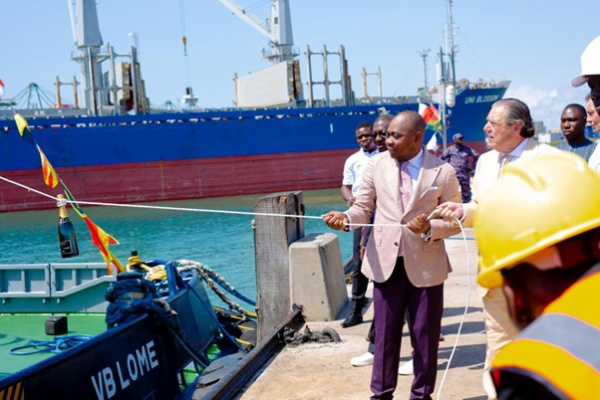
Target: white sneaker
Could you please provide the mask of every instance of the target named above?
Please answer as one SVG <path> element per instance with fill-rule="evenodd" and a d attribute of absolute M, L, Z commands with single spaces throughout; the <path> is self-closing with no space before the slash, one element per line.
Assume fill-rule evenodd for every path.
<path fill-rule="evenodd" d="M 374 355 L 371 353 L 367 352 L 362 355 L 355 357 L 351 359 L 351 365 L 356 367 L 372 365 L 374 361 Z"/>
<path fill-rule="evenodd" d="M 402 365 L 399 366 L 398 373 L 400 375 L 413 375 L 414 371 L 413 370 L 413 361 L 412 359 Z"/>

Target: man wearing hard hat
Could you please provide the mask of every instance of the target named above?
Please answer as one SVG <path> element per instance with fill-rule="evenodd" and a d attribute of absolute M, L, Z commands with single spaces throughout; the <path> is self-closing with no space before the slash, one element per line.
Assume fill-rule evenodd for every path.
<path fill-rule="evenodd" d="M 512 319 L 521 331 L 515 339 L 501 350 L 492 362 L 492 375 L 499 399 L 596 399 L 600 397 L 600 292 L 600 175 L 591 170 L 583 158 L 567 153 L 550 153 L 519 163 L 509 164 L 479 205 L 474 222 L 477 243 L 480 250 L 478 284 L 488 288 L 502 288 L 507 300 Z"/>
<path fill-rule="evenodd" d="M 594 121 L 594 112 L 596 118 L 600 111 L 600 35 L 590 42 L 584 51 L 581 56 L 581 74 L 572 80 L 572 85 L 576 87 L 581 86 L 587 83 L 591 90 L 588 102 L 592 104 L 589 109 L 589 115 L 588 122 Z M 592 169 L 600 172 L 600 146 L 596 146 L 596 149 L 589 159 L 589 164 Z M 594 126 L 593 122 L 592 127 Z"/>

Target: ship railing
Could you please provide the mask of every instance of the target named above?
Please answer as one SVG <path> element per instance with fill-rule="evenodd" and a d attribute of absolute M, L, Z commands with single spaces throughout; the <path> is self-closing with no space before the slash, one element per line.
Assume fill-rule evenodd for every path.
<path fill-rule="evenodd" d="M 324 107 L 302 108 L 276 108 L 249 110 L 231 110 L 191 112 L 137 115 L 92 117 L 81 117 L 33 118 L 28 120 L 29 126 L 32 130 L 82 128 L 110 126 L 126 126 L 194 123 L 219 123 L 224 121 L 263 120 L 298 118 L 319 118 L 335 116 L 359 116 L 363 115 L 368 118 L 378 114 L 380 108 L 384 105 L 389 112 L 394 113 L 407 109 L 408 104 L 415 104 L 406 98 L 406 101 L 373 102 L 349 107 Z M 12 119 L 0 119 L 0 128 L 6 131 L 17 130 L 16 125 Z"/>

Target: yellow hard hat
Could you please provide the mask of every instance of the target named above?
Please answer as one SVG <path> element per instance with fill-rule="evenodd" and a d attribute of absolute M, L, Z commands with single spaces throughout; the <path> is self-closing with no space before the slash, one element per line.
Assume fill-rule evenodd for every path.
<path fill-rule="evenodd" d="M 475 234 L 480 254 L 478 284 L 490 288 L 502 286 L 501 269 L 514 267 L 522 259 L 562 241 L 600 226 L 600 175 L 590 169 L 585 161 L 578 156 L 565 152 L 539 155 L 534 159 L 507 165 L 496 184 L 485 195 L 478 207 L 474 219 Z"/>

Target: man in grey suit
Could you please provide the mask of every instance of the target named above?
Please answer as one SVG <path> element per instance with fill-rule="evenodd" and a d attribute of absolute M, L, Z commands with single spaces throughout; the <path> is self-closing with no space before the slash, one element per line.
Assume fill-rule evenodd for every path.
<path fill-rule="evenodd" d="M 363 175 L 363 180 L 355 202 L 345 213 L 332 211 L 322 216 L 324 221 L 332 229 L 361 228 L 352 224 L 367 224 L 376 208 L 373 231 L 366 248 L 362 272 L 374 282 L 375 356 L 371 383 L 372 399 L 391 399 L 396 387 L 400 348 L 405 312 L 408 308 L 413 343 L 414 377 L 410 399 L 430 399 L 435 386 L 439 340 L 443 307 L 443 284 L 451 269 L 442 239 L 459 232 L 451 223 L 441 220 L 427 220 L 427 215 L 444 202 L 458 202 L 462 199 L 454 168 L 423 149 L 425 122 L 416 112 L 404 111 L 396 116 L 388 127 L 387 152 L 376 155 L 368 163 Z"/>

